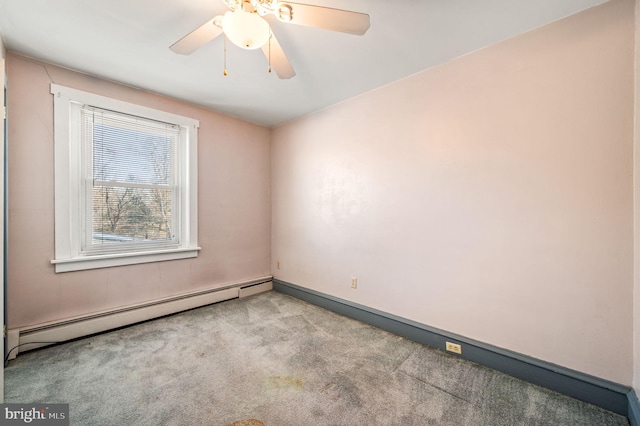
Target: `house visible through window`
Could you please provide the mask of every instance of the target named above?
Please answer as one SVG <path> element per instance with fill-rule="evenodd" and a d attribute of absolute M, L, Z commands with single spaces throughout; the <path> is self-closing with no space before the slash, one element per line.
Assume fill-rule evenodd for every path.
<path fill-rule="evenodd" d="M 56 266 L 56 272 L 192 257 L 197 255 L 197 166 L 196 147 L 197 121 L 188 118 L 146 108 L 52 84 L 56 125 L 55 141 L 56 151 L 56 258 L 52 261 Z"/>

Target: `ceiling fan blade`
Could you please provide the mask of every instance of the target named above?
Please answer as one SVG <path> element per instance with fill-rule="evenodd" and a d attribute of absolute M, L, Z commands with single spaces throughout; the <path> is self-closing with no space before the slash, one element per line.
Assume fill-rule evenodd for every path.
<path fill-rule="evenodd" d="M 176 53 L 186 55 L 190 54 L 222 33 L 222 29 L 214 22 L 220 19 L 219 15 L 204 24 L 191 32 L 169 47 L 170 49 Z"/>
<path fill-rule="evenodd" d="M 280 79 L 288 79 L 295 76 L 295 72 L 274 34 L 272 33 L 269 41 L 262 46 L 262 50 L 267 59 L 270 59 L 270 63 L 272 68 L 276 73 Z"/>
<path fill-rule="evenodd" d="M 281 21 L 335 31 L 359 35 L 364 35 L 370 26 L 370 19 L 368 14 L 313 5 L 284 2 L 279 4 L 280 8 L 280 15 L 276 14 Z"/>

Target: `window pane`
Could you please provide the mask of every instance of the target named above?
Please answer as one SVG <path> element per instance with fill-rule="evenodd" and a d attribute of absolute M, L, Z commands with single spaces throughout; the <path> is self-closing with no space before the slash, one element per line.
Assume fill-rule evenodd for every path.
<path fill-rule="evenodd" d="M 135 246 L 174 246 L 179 244 L 179 238 L 175 224 L 177 208 L 174 204 L 179 199 L 174 182 L 177 143 L 179 130 L 176 126 L 112 112 L 89 109 L 85 111 L 85 132 L 89 155 L 87 159 L 88 183 L 85 202 L 87 227 L 85 241 L 85 251 L 119 251 L 137 250 Z"/>
<path fill-rule="evenodd" d="M 171 189 L 150 189 L 110 186 L 93 186 L 93 244 L 145 242 L 167 242 L 174 239 L 171 202 L 173 195 Z"/>
<path fill-rule="evenodd" d="M 93 127 L 93 175 L 95 180 L 106 181 L 133 182 L 142 184 L 169 185 L 171 181 L 172 135 L 159 135 L 115 127 L 97 123 Z"/>

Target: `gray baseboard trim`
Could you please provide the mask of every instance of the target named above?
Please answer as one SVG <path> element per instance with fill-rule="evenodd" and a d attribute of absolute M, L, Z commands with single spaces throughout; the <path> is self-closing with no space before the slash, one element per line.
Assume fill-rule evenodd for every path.
<path fill-rule="evenodd" d="M 445 341 L 461 344 L 463 348 L 461 357 L 509 375 L 595 405 L 618 414 L 629 417 L 632 425 L 640 425 L 631 420 L 631 409 L 638 410 L 633 413 L 635 419 L 640 420 L 640 405 L 635 394 L 631 388 L 593 376 L 507 350 L 438 329 L 342 299 L 325 294 L 277 279 L 273 279 L 273 289 L 277 291 L 337 313 L 363 322 L 437 349 L 445 351 Z M 632 398 L 635 402 L 632 406 L 630 402 Z"/>
<path fill-rule="evenodd" d="M 628 414 L 628 418 L 631 426 L 640 426 L 640 403 L 636 393 L 633 389 L 627 394 L 629 407 Z"/>

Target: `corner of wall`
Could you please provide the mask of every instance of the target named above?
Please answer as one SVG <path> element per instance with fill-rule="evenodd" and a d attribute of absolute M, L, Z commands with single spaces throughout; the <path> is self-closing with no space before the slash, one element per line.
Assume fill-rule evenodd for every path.
<path fill-rule="evenodd" d="M 5 59 L 6 57 L 6 50 L 2 34 L 0 32 L 0 59 Z M 4 71 L 4 66 L 3 66 L 1 71 L 5 72 Z"/>

